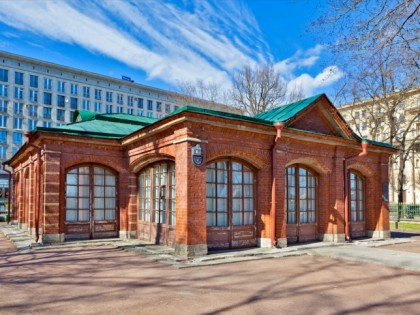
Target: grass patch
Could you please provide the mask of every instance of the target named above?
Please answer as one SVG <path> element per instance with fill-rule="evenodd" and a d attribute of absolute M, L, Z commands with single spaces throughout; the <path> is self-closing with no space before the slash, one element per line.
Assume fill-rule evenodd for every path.
<path fill-rule="evenodd" d="M 401 222 L 400 222 L 398 224 L 398 230 L 411 231 L 420 231 L 420 223 Z M 394 229 L 395 229 L 395 222 L 390 222 L 391 228 Z"/>

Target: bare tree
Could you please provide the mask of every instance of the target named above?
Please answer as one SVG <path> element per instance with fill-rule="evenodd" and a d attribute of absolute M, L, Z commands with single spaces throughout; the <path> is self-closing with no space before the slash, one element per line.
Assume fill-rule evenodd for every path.
<path fill-rule="evenodd" d="M 401 63 L 405 66 L 420 69 L 419 59 L 420 55 L 420 2 L 416 0 L 328 0 L 324 12 L 314 23 L 318 32 L 334 51 L 335 55 L 343 62 L 353 63 L 356 59 L 360 61 L 375 59 L 377 53 L 387 49 L 394 55 L 398 55 Z"/>
<path fill-rule="evenodd" d="M 419 79 L 413 72 L 407 71 L 398 58 L 392 55 L 389 49 L 385 49 L 377 54 L 377 59 L 359 66 L 358 70 L 348 75 L 344 85 L 340 91 L 342 99 L 350 100 L 351 108 L 349 122 L 356 126 L 356 130 L 361 136 L 388 143 L 400 150 L 390 159 L 391 188 L 396 189 L 398 196 L 398 201 L 402 203 L 404 189 L 407 182 L 405 172 L 407 163 L 417 151 L 420 134 L 416 131 L 420 108 L 415 104 L 406 102 L 420 93 Z M 394 166 L 399 167 L 394 177 Z"/>
<path fill-rule="evenodd" d="M 255 69 L 248 65 L 247 65 L 233 74 L 233 81 L 231 93 L 232 99 L 236 105 L 252 116 L 259 113 L 267 111 L 279 105 L 285 100 L 287 92 L 287 85 L 280 77 L 279 73 L 275 71 L 272 65 L 257 66 Z"/>
<path fill-rule="evenodd" d="M 198 80 L 194 81 L 177 81 L 177 91 L 184 96 L 201 99 L 211 102 L 220 102 L 223 97 L 222 90 L 220 86 L 214 83 L 207 83 L 202 80 Z"/>

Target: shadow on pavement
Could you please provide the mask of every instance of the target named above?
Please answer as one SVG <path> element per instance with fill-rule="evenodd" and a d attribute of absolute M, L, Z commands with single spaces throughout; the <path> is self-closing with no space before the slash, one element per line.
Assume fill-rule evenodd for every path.
<path fill-rule="evenodd" d="M 420 232 L 414 231 L 416 232 L 399 231 L 394 230 L 392 231 L 391 232 L 391 237 L 394 238 L 405 238 L 416 237 L 420 236 Z"/>

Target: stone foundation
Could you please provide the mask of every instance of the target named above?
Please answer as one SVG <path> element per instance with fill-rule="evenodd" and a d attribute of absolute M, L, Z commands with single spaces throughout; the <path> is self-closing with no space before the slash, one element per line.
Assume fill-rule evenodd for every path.
<path fill-rule="evenodd" d="M 389 239 L 391 236 L 391 234 L 389 230 L 381 231 L 373 230 L 375 231 L 366 231 L 368 237 L 376 239 Z"/>
<path fill-rule="evenodd" d="M 287 238 L 277 238 L 277 243 L 276 247 L 279 248 L 286 248 L 288 246 L 287 242 Z"/>
<path fill-rule="evenodd" d="M 257 238 L 256 241 L 258 247 L 263 248 L 270 248 L 272 247 L 271 240 L 270 238 Z"/>
<path fill-rule="evenodd" d="M 189 245 L 181 244 L 177 243 L 179 244 L 175 244 L 175 254 L 183 258 L 189 258 L 203 256 L 207 255 L 208 251 L 207 246 L 207 244 L 203 244 Z"/>
<path fill-rule="evenodd" d="M 331 242 L 340 243 L 345 242 L 345 234 L 319 234 L 319 240 L 320 240 L 324 242 Z"/>

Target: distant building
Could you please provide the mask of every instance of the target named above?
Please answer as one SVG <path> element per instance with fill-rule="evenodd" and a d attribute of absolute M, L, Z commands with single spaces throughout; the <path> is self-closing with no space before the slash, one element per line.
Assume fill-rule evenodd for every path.
<path fill-rule="evenodd" d="M 198 107 L 215 109 L 235 113 L 241 113 L 241 111 L 224 105 L 188 97 L 171 92 L 135 83 L 129 77 L 123 76 L 119 79 L 105 76 L 77 69 L 0 51 L 0 162 L 7 160 L 16 153 L 25 141 L 24 131 L 31 131 L 38 127 L 58 127 L 64 124 L 72 122 L 72 118 L 76 110 L 82 110 L 100 113 L 122 113 L 153 118 L 162 118 L 185 104 L 185 100 Z"/>
<path fill-rule="evenodd" d="M 420 203 L 420 88 L 417 88 L 403 93 L 395 93 L 387 99 L 388 104 L 385 103 L 384 99 L 368 100 L 344 105 L 337 108 L 343 117 L 356 132 L 363 138 L 370 138 L 374 140 L 383 142 L 390 143 L 390 130 L 392 125 L 401 136 L 408 130 L 406 140 L 407 146 L 413 144 L 405 163 L 403 195 L 403 201 L 410 203 Z M 397 185 L 399 165 L 398 159 L 390 162 L 390 192 L 390 202 L 398 202 L 398 192 Z M 393 146 L 398 147 L 398 142 L 394 140 Z"/>

